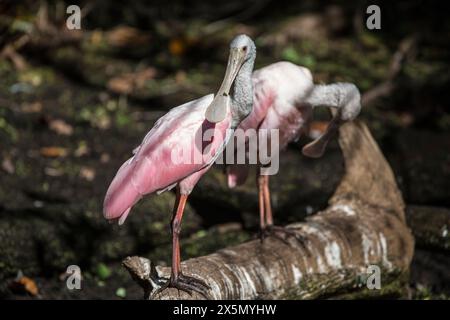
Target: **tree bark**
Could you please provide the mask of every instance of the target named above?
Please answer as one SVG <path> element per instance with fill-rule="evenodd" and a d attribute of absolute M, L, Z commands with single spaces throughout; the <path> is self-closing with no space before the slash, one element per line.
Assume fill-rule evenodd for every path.
<path fill-rule="evenodd" d="M 303 222 L 295 223 L 288 226 L 298 235 L 301 241 L 292 238 L 286 243 L 276 238 L 268 237 L 262 244 L 256 240 L 220 250 L 212 254 L 183 261 L 182 268 L 184 273 L 204 280 L 210 285 L 210 299 L 307 299 L 337 296 L 351 292 L 367 292 L 371 296 L 384 294 L 405 280 L 413 254 L 414 240 L 406 224 L 403 201 L 392 171 L 366 126 L 359 122 L 345 124 L 341 127 L 339 141 L 345 161 L 346 173 L 326 209 L 308 218 Z M 159 287 L 160 278 L 170 276 L 170 267 L 155 267 L 148 259 L 140 257 L 127 257 L 123 263 L 132 276 L 144 289 L 146 299 Z M 158 299 L 205 299 L 201 295 L 194 292 L 190 294 L 169 287 L 151 298 Z M 381 271 L 381 290 L 365 290 L 369 265 L 377 265 Z"/>

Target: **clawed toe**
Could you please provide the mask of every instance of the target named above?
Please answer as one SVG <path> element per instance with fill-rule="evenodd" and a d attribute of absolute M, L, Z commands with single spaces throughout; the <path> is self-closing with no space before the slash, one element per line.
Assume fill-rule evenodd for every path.
<path fill-rule="evenodd" d="M 170 279 L 168 279 L 165 283 L 160 286 L 156 291 L 155 289 L 155 292 L 151 294 L 150 299 L 152 300 L 159 294 L 163 291 L 170 286 Z"/>
<path fill-rule="evenodd" d="M 208 291 L 211 287 L 202 280 L 181 274 L 175 279 L 170 279 L 157 290 L 152 294 L 152 298 L 160 293 L 167 288 L 176 288 L 186 292 L 190 295 L 192 295 L 192 291 L 197 292 L 203 296 L 207 299 L 209 299 Z"/>
<path fill-rule="evenodd" d="M 209 299 L 208 292 L 209 289 L 210 291 L 210 286 L 200 279 L 196 279 L 196 278 L 183 275 L 180 275 L 175 285 L 178 289 L 186 291 L 191 294 L 193 293 L 188 291 L 194 291 L 199 293 L 205 297 L 207 299 Z"/>
<path fill-rule="evenodd" d="M 285 227 L 283 227 L 271 225 L 272 226 L 267 226 L 267 227 L 260 231 L 260 238 L 262 242 L 263 242 L 265 238 L 270 236 L 275 238 L 283 242 L 288 245 L 290 245 L 289 241 L 288 240 L 289 238 L 293 238 L 295 239 L 303 245 L 304 241 L 303 237 L 299 236 L 295 231 Z"/>

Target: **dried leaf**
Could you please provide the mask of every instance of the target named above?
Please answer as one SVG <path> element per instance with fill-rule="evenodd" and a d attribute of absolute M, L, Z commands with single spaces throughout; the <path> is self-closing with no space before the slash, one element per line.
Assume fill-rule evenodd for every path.
<path fill-rule="evenodd" d="M 410 113 L 408 113 L 404 112 L 406 113 L 401 113 L 399 116 L 399 121 L 401 126 L 403 127 L 407 127 L 411 126 L 414 122 L 415 121 L 415 117 Z"/>
<path fill-rule="evenodd" d="M 15 168 L 13 163 L 12 162 L 11 158 L 7 157 L 3 159 L 2 164 L 2 169 L 7 172 L 7 173 L 12 174 L 15 172 Z"/>
<path fill-rule="evenodd" d="M 85 142 L 81 142 L 83 143 L 80 143 L 74 153 L 75 156 L 77 157 L 81 157 L 86 155 L 89 154 L 90 150 L 88 146 L 87 146 Z"/>
<path fill-rule="evenodd" d="M 110 157 L 109 154 L 105 153 L 102 153 L 100 158 L 100 162 L 103 163 L 108 163 L 110 161 Z"/>
<path fill-rule="evenodd" d="M 40 149 L 40 154 L 45 157 L 53 158 L 58 157 L 63 157 L 67 156 L 68 152 L 66 148 L 60 147 L 53 146 L 49 147 L 44 147 Z"/>
<path fill-rule="evenodd" d="M 103 33 L 100 31 L 96 30 L 91 33 L 91 35 L 90 40 L 92 44 L 93 45 L 95 46 L 100 45 L 103 40 Z"/>
<path fill-rule="evenodd" d="M 62 176 L 64 173 L 65 172 L 61 169 L 56 168 L 46 167 L 44 170 L 45 174 L 49 176 L 55 177 Z"/>
<path fill-rule="evenodd" d="M 32 103 L 23 103 L 21 106 L 21 111 L 24 113 L 38 113 L 42 111 L 42 103 L 40 102 L 34 102 Z"/>
<path fill-rule="evenodd" d="M 187 48 L 185 41 L 182 40 L 184 39 L 176 38 L 174 39 L 172 39 L 169 44 L 169 50 L 172 55 L 176 56 L 180 56 L 184 54 Z"/>
<path fill-rule="evenodd" d="M 330 23 L 321 14 L 311 13 L 305 13 L 285 20 L 283 24 L 268 35 L 264 37 L 263 42 L 266 45 L 279 45 L 283 46 L 298 40 L 309 39 L 323 39 L 327 37 L 328 32 L 327 23 Z"/>
<path fill-rule="evenodd" d="M 26 291 L 32 295 L 35 296 L 39 293 L 37 285 L 33 279 L 23 276 L 19 281 L 20 283 L 24 285 Z"/>
<path fill-rule="evenodd" d="M 9 58 L 13 63 L 15 67 L 18 71 L 23 71 L 28 68 L 28 65 L 23 56 L 18 53 L 15 49 L 13 45 L 7 45 L 3 50 L 1 55 L 4 57 Z"/>
<path fill-rule="evenodd" d="M 152 67 L 149 67 L 145 69 L 131 73 L 125 73 L 109 80 L 107 85 L 108 89 L 116 93 L 121 94 L 130 94 L 133 90 L 139 89 L 143 87 L 147 81 L 153 79 L 157 73 L 156 69 Z"/>
<path fill-rule="evenodd" d="M 126 26 L 119 26 L 106 33 L 106 37 L 108 44 L 114 47 L 121 47 L 125 48 L 132 47 L 138 47 L 142 46 L 149 45 L 151 37 L 147 34 L 138 29 L 132 27 Z"/>
<path fill-rule="evenodd" d="M 33 296 L 35 296 L 39 294 L 38 286 L 37 285 L 34 280 L 25 276 L 21 276 L 13 281 L 10 286 L 11 290 L 18 293 L 27 293 Z"/>
<path fill-rule="evenodd" d="M 116 77 L 109 80 L 107 84 L 108 89 L 116 93 L 123 94 L 128 94 L 132 91 L 133 87 L 133 86 L 132 82 L 128 79 L 122 76 L 118 77 Z"/>
<path fill-rule="evenodd" d="M 186 81 L 187 80 L 187 76 L 185 71 L 181 70 L 177 71 L 177 72 L 175 76 L 175 81 L 178 83 L 182 83 Z"/>
<path fill-rule="evenodd" d="M 82 167 L 80 170 L 80 177 L 88 181 L 92 181 L 95 177 L 96 173 L 94 169 L 92 168 L 86 167 Z"/>
<path fill-rule="evenodd" d="M 148 67 L 144 69 L 139 71 L 132 74 L 134 82 L 136 88 L 142 88 L 148 80 L 154 79 L 158 71 L 154 68 L 152 67 Z"/>
<path fill-rule="evenodd" d="M 49 128 L 59 134 L 69 136 L 73 134 L 73 127 L 69 124 L 64 121 L 65 120 L 58 119 L 54 119 L 56 120 L 51 120 L 49 124 Z"/>

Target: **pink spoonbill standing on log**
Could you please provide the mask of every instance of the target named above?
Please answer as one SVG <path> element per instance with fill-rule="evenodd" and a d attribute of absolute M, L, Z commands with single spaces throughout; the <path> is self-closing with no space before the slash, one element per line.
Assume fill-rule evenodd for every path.
<path fill-rule="evenodd" d="M 211 166 L 224 149 L 234 130 L 251 111 L 253 103 L 252 78 L 253 67 L 256 55 L 256 48 L 253 41 L 247 35 L 239 35 L 231 42 L 228 63 L 223 81 L 216 95 L 210 94 L 172 109 L 157 121 L 154 126 L 147 134 L 139 147 L 134 150 L 134 155 L 121 166 L 109 187 L 105 197 L 103 213 L 107 220 L 118 220 L 119 225 L 125 221 L 131 209 L 144 195 L 163 192 L 176 186 L 176 198 L 171 225 L 172 235 L 172 267 L 170 279 L 158 292 L 168 286 L 189 292 L 193 290 L 207 296 L 208 286 L 204 281 L 184 275 L 181 269 L 179 236 L 184 208 L 188 197 L 199 180 Z"/>
<path fill-rule="evenodd" d="M 252 77 L 254 92 L 254 106 L 249 116 L 241 122 L 238 128 L 245 132 L 250 129 L 261 130 L 278 130 L 278 145 L 279 149 L 285 148 L 289 142 L 297 140 L 303 132 L 308 130 L 314 108 L 322 106 L 334 109 L 334 115 L 323 134 L 314 141 L 303 147 L 302 151 L 305 156 L 317 158 L 322 156 L 329 141 L 337 134 L 339 127 L 343 122 L 353 120 L 359 113 L 361 108 L 360 93 L 356 86 L 350 83 L 338 83 L 327 85 L 315 85 L 309 69 L 287 62 L 278 62 L 255 71 Z M 257 177 L 261 238 L 270 233 L 280 237 L 280 232 L 286 235 L 296 235 L 285 228 L 274 226 L 270 197 L 269 176 L 258 170 Z M 228 186 L 232 188 L 245 182 L 249 171 L 249 165 L 235 164 L 227 165 Z M 249 151 L 248 140 L 237 140 L 237 144 L 233 145 L 234 151 L 243 150 Z M 259 139 L 270 139 L 270 135 L 259 135 Z M 263 166 L 258 158 L 259 170 Z M 270 145 L 269 141 L 265 145 Z"/>

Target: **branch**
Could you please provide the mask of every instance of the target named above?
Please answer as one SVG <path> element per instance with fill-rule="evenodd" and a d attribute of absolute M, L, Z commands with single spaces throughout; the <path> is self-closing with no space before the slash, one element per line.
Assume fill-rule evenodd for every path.
<path fill-rule="evenodd" d="M 361 277 L 366 274 L 368 265 L 375 264 L 381 268 L 383 288 L 407 273 L 413 254 L 414 240 L 405 222 L 404 205 L 400 192 L 397 187 L 392 171 L 366 126 L 361 123 L 347 123 L 341 127 L 339 140 L 345 161 L 346 174 L 329 202 L 329 207 L 300 223 L 289 225 L 303 241 L 292 239 L 289 244 L 274 238 L 267 238 L 263 244 L 256 240 L 220 250 L 212 254 L 188 260 L 182 263 L 183 273 L 203 279 L 211 286 L 210 295 L 211 299 L 254 299 L 311 298 L 325 297 L 357 289 L 361 282 Z M 161 277 L 169 277 L 170 268 L 154 266 L 148 259 L 139 257 L 129 257 L 122 262 L 134 279 L 143 287 L 147 297 L 160 285 Z M 201 295 L 194 293 L 192 295 L 171 288 L 163 290 L 155 299 L 203 299 Z"/>
<path fill-rule="evenodd" d="M 397 79 L 401 73 L 401 72 L 408 57 L 414 49 L 416 44 L 417 40 L 416 36 L 411 36 L 402 40 L 399 45 L 397 50 L 394 54 L 391 60 L 390 66 L 388 70 L 386 80 L 372 88 L 363 94 L 361 99 L 362 105 L 366 106 L 371 104 L 378 99 L 384 97 L 389 96 L 397 87 Z"/>

